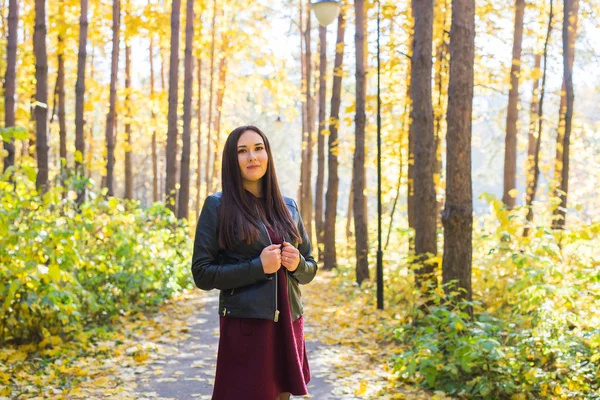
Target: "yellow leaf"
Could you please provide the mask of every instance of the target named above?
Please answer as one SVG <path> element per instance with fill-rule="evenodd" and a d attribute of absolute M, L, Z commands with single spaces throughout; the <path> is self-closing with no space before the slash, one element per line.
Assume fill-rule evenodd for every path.
<path fill-rule="evenodd" d="M 110 382 L 110 378 L 106 376 L 102 376 L 94 380 L 93 384 L 96 386 L 99 386 L 103 387 L 107 386 Z"/>
<path fill-rule="evenodd" d="M 360 384 L 359 388 L 356 389 L 354 393 L 357 396 L 363 396 L 366 394 L 367 386 L 367 382 L 366 380 L 362 380 L 360 383 Z"/>
<path fill-rule="evenodd" d="M 557 385 L 554 390 L 555 395 L 556 394 L 560 394 L 562 393 L 562 389 L 560 385 Z"/>
<path fill-rule="evenodd" d="M 27 352 L 15 351 L 8 356 L 8 361 L 7 359 L 8 364 L 12 364 L 12 363 L 24 361 L 27 357 Z"/>
<path fill-rule="evenodd" d="M 138 354 L 133 357 L 136 362 L 141 363 L 148 359 L 148 354 L 146 353 L 142 353 Z"/>

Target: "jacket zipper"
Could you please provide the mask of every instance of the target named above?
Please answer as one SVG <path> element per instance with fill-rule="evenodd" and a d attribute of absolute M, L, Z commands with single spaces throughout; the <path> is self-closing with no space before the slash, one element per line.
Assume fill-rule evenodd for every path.
<path fill-rule="evenodd" d="M 274 322 L 278 322 L 279 313 L 277 302 L 277 275 L 276 273 L 274 278 L 275 282 L 275 303 Z M 262 224 L 265 229 L 265 231 L 267 234 L 267 236 L 271 245 L 273 244 L 270 238 L 266 225 L 261 221 Z"/>

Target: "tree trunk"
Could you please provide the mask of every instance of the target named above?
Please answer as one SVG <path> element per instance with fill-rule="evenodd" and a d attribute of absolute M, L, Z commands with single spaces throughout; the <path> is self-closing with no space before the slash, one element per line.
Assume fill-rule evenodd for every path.
<path fill-rule="evenodd" d="M 88 15 L 88 0 L 81 0 L 80 5 L 81 9 L 80 20 L 79 45 L 77 68 L 77 79 L 75 89 L 76 104 L 75 107 L 75 142 L 76 154 L 74 158 L 76 172 L 82 179 L 85 175 L 84 161 L 85 159 L 85 139 L 84 135 L 85 121 L 84 111 L 85 101 L 85 83 L 86 61 L 87 54 L 86 49 L 87 45 Z M 85 200 L 86 194 L 86 187 L 83 185 L 77 195 L 77 204 L 81 204 Z"/>
<path fill-rule="evenodd" d="M 312 64 L 311 41 L 311 18 L 310 1 L 307 1 L 306 14 L 306 26 L 303 33 L 304 41 L 304 65 L 305 77 L 302 84 L 305 88 L 306 97 L 305 116 L 306 126 L 303 132 L 303 146 L 302 144 L 303 155 L 301 163 L 301 172 L 300 210 L 302 218 L 305 223 L 308 237 L 312 239 L 313 204 L 312 199 L 312 158 L 314 115 L 313 98 L 311 92 Z"/>
<path fill-rule="evenodd" d="M 356 244 L 356 282 L 360 285 L 364 280 L 369 279 L 367 201 L 365 193 L 366 185 L 365 154 L 366 97 L 366 9 L 364 0 L 355 0 L 356 30 L 355 37 L 356 59 L 356 102 L 355 125 L 355 150 L 353 162 L 354 176 L 353 180 L 354 202 L 353 207 Z"/>
<path fill-rule="evenodd" d="M 407 216 L 409 228 L 415 230 L 414 189 L 414 138 L 409 125 L 408 144 L 407 180 Z M 412 66 L 413 62 L 412 57 L 412 46 L 414 39 L 414 30 L 409 31 L 409 48 L 411 53 L 409 67 L 410 71 L 412 71 Z M 415 240 L 413 235 L 409 237 L 408 249 L 409 253 L 414 252 Z M 409 7 L 410 18 L 414 21 L 414 14 L 412 4 L 412 0 L 410 9 Z M 411 91 L 411 82 L 408 82 L 407 99 Z M 412 110 L 412 104 L 408 107 Z"/>
<path fill-rule="evenodd" d="M 92 164 L 94 152 L 94 144 L 95 142 L 93 138 L 93 124 L 88 124 L 87 135 L 89 146 L 87 150 L 86 149 L 87 156 L 85 160 L 86 178 L 92 178 Z M 91 81 L 94 81 L 95 71 L 95 62 L 94 64 L 95 54 L 94 47 L 92 47 L 92 50 L 90 62 L 90 77 Z M 100 187 L 104 187 L 103 182 L 102 181 Z M 105 177 L 101 176 L 100 181 Z M 83 200 L 82 198 L 77 200 Z"/>
<path fill-rule="evenodd" d="M 202 50 L 198 48 L 197 53 L 198 94 L 196 115 L 197 119 L 197 156 L 196 179 L 196 191 L 195 214 L 196 221 L 198 220 L 201 208 L 201 184 L 202 180 L 201 176 L 202 162 L 202 91 L 203 93 L 202 84 Z M 198 15 L 199 32 L 199 36 L 202 37 L 203 24 L 202 23 L 202 12 L 204 9 L 202 8 L 199 17 Z"/>
<path fill-rule="evenodd" d="M 333 80 L 329 124 L 328 153 L 328 180 L 326 196 L 325 218 L 324 229 L 327 233 L 324 237 L 324 270 L 330 270 L 337 267 L 336 240 L 336 230 L 337 208 L 339 181 L 338 171 L 339 141 L 338 137 L 339 123 L 340 125 L 339 115 L 341 100 L 341 94 L 343 70 L 344 40 L 346 22 L 344 8 L 342 7 L 338 20 L 336 39 L 336 51 L 334 61 Z"/>
<path fill-rule="evenodd" d="M 436 54 L 436 61 L 434 82 L 437 88 L 437 106 L 434 110 L 434 133 L 435 149 L 434 178 L 436 194 L 443 194 L 444 188 L 440 185 L 442 178 L 442 127 L 443 117 L 445 113 L 444 107 L 447 107 L 447 90 L 448 62 L 447 58 L 449 42 L 449 36 L 447 33 L 450 29 L 449 25 L 451 14 L 447 11 L 451 11 L 449 0 L 444 0 L 440 10 L 442 14 L 442 38 L 437 47 Z M 444 202 L 442 196 L 439 196 L 437 201 L 436 220 L 438 228 L 442 228 L 440 216 L 443 209 Z M 434 8 L 434 27 L 435 25 L 435 10 Z"/>
<path fill-rule="evenodd" d="M 563 84 L 561 92 L 560 115 L 559 127 L 557 134 L 555 168 L 556 191 L 555 196 L 561 199 L 560 205 L 553 210 L 553 221 L 552 225 L 553 229 L 563 229 L 566 221 L 566 215 L 568 188 L 570 138 L 572 127 L 572 121 L 574 97 L 573 83 L 572 79 L 575 49 L 574 47 L 577 34 L 578 22 L 579 0 L 564 0 L 563 39 L 563 67 L 564 71 Z"/>
<path fill-rule="evenodd" d="M 417 262 L 421 264 L 417 271 L 417 285 L 426 287 L 428 282 L 433 282 L 435 265 L 425 262 L 428 258 L 437 254 L 437 223 L 436 219 L 437 211 L 437 204 L 434 180 L 435 156 L 431 76 L 432 70 L 433 0 L 417 0 L 413 2 L 414 26 L 414 36 L 411 75 L 411 95 L 412 99 L 411 126 L 412 135 L 414 142 L 414 181 L 415 253 Z"/>
<path fill-rule="evenodd" d="M 504 184 L 503 201 L 507 209 L 511 209 L 515 206 L 516 176 L 517 131 L 519 92 L 519 81 L 521 57 L 521 48 L 523 33 L 523 24 L 525 5 L 525 0 L 515 0 L 515 19 L 511 69 L 510 76 L 510 86 L 507 112 L 505 146 L 504 169 Z"/>
<path fill-rule="evenodd" d="M 346 242 L 349 246 L 352 239 L 352 227 L 353 213 L 354 195 L 354 191 L 352 182 L 354 181 L 354 171 L 352 171 L 348 199 L 347 215 L 345 233 L 346 231 Z"/>
<path fill-rule="evenodd" d="M 537 147 L 537 129 L 539 109 L 539 81 L 541 62 L 541 54 L 535 54 L 535 64 L 533 72 L 534 78 L 531 102 L 530 105 L 530 120 L 528 138 L 528 152 L 525 170 L 526 170 L 526 188 L 532 187 L 535 174 L 535 151 Z M 527 196 L 529 196 L 529 189 L 527 192 Z"/>
<path fill-rule="evenodd" d="M 111 75 L 109 105 L 109 111 L 107 115 L 106 130 L 107 162 L 106 186 L 108 189 L 107 196 L 114 196 L 114 191 L 113 174 L 115 158 L 114 158 L 116 115 L 116 90 L 118 69 L 119 47 L 120 6 L 120 0 L 113 0 L 113 15 L 112 34 L 113 32 L 112 45 Z"/>
<path fill-rule="evenodd" d="M 537 120 L 538 124 L 538 129 L 532 167 L 533 172 L 531 181 L 531 185 L 527 187 L 526 200 L 527 213 L 526 218 L 527 222 L 523 232 L 523 236 L 528 236 L 533 219 L 533 209 L 532 205 L 536 195 L 539 177 L 539 156 L 541 145 L 541 137 L 543 126 L 543 104 L 545 92 L 546 75 L 547 67 L 547 51 L 552 29 L 553 9 L 553 0 L 550 0 L 550 9 L 548 25 L 543 54 L 544 65 L 540 95 L 539 99 L 538 116 Z"/>
<path fill-rule="evenodd" d="M 178 125 L 177 127 L 178 89 L 179 53 L 179 40 L 180 8 L 181 0 L 172 0 L 171 25 L 170 54 L 169 79 L 168 112 L 168 125 L 166 155 L 166 171 L 165 194 L 166 204 L 168 209 L 175 213 L 176 203 L 177 159 L 177 155 Z"/>
<path fill-rule="evenodd" d="M 191 140 L 192 105 L 193 87 L 193 56 L 194 18 L 193 0 L 187 0 L 186 5 L 186 28 L 184 70 L 184 108 L 181 165 L 180 184 L 177 213 L 179 219 L 189 219 L 190 168 Z"/>
<path fill-rule="evenodd" d="M 58 26 L 59 31 L 58 35 L 57 54 L 58 52 L 57 85 L 56 90 L 58 98 L 59 142 L 60 140 L 59 153 L 59 157 L 65 160 L 65 164 L 64 167 L 61 160 L 60 162 L 61 177 L 64 185 L 65 174 L 67 166 L 67 136 L 66 123 L 65 100 L 65 76 L 64 53 L 65 46 L 64 43 L 64 32 L 66 28 L 61 22 Z M 65 7 L 64 0 L 59 1 L 59 17 L 61 21 L 64 21 Z M 62 194 L 65 196 L 66 192 Z"/>
<path fill-rule="evenodd" d="M 217 172 L 220 168 L 220 152 L 221 154 L 220 145 L 221 140 L 220 137 L 220 131 L 221 113 L 225 90 L 227 69 L 227 59 L 225 55 L 227 51 L 227 44 L 228 38 L 223 38 L 223 42 L 221 50 L 222 56 L 219 63 L 217 91 L 215 104 L 216 108 L 216 113 L 214 123 L 214 135 L 216 136 L 214 152 L 214 160 L 212 172 L 211 187 L 211 191 L 213 192 L 217 191 L 218 186 L 217 181 Z"/>
<path fill-rule="evenodd" d="M 17 49 L 19 9 L 18 0 L 9 0 L 8 30 L 7 47 L 7 63 L 5 75 L 4 86 L 5 90 L 4 94 L 5 98 L 5 104 L 4 117 L 5 127 L 10 127 L 15 126 L 15 102 L 16 80 L 16 59 Z M 3 161 L 3 173 L 9 167 L 15 165 L 15 141 L 12 137 L 9 142 L 4 142 L 4 149 L 8 152 Z M 11 181 L 14 179 L 11 175 Z"/>
<path fill-rule="evenodd" d="M 36 84 L 35 108 L 36 126 L 36 150 L 38 170 L 36 181 L 36 187 L 39 192 L 45 193 L 48 189 L 48 153 L 49 149 L 47 133 L 48 123 L 47 119 L 48 109 L 48 86 L 47 77 L 48 71 L 46 41 L 46 30 L 47 32 L 45 0 L 35 0 L 35 19 L 34 42 L 34 50 L 36 66 L 35 70 Z"/>
<path fill-rule="evenodd" d="M 156 122 L 155 105 L 155 88 L 154 90 L 155 83 L 154 60 L 154 48 L 153 35 L 150 38 L 149 52 L 150 66 L 150 92 L 151 114 L 151 119 L 153 128 L 152 137 L 152 167 L 153 177 L 152 181 L 153 193 L 153 202 L 159 202 L 158 175 L 158 167 L 157 144 Z"/>
<path fill-rule="evenodd" d="M 197 119 L 198 127 L 197 136 L 198 134 L 197 143 L 197 157 L 196 190 L 196 220 L 198 220 L 200 214 L 201 198 L 201 186 L 202 178 L 201 180 L 202 156 L 202 61 L 201 54 L 199 54 L 197 66 L 198 82 L 198 88 Z"/>
<path fill-rule="evenodd" d="M 320 53 L 319 68 L 319 111 L 318 140 L 317 169 L 315 211 L 315 226 L 317 235 L 318 261 L 321 264 L 324 260 L 324 229 L 323 212 L 324 206 L 323 202 L 325 165 L 325 157 L 324 153 L 325 141 L 325 137 L 324 132 L 327 128 L 326 123 L 326 79 L 327 53 L 326 44 L 327 28 L 323 26 L 319 26 L 319 49 Z"/>
<path fill-rule="evenodd" d="M 125 92 L 126 90 L 125 101 L 126 118 L 125 127 L 125 134 L 127 143 L 125 147 L 125 199 L 133 199 L 133 155 L 132 150 L 131 127 L 132 112 L 131 111 L 131 47 L 128 43 L 126 46 L 125 63 Z"/>
<path fill-rule="evenodd" d="M 471 275 L 472 263 L 472 229 L 473 221 L 471 163 L 472 109 L 474 76 L 475 0 L 453 0 L 452 9 L 452 21 L 450 45 L 450 71 L 448 97 L 453 100 L 449 102 L 447 114 L 447 129 L 446 202 L 442 217 L 444 230 L 443 271 L 443 284 L 457 280 L 457 288 L 464 290 L 461 297 L 469 301 L 472 299 Z"/>
<path fill-rule="evenodd" d="M 304 0 L 299 0 L 299 27 L 300 49 L 301 84 L 301 158 L 300 179 L 298 187 L 298 196 L 301 215 L 304 219 L 303 208 L 304 210 L 303 197 L 304 189 L 302 186 L 305 180 L 304 175 L 305 175 L 306 143 L 307 117 L 307 102 L 306 89 L 307 85 L 306 70 L 306 59 L 304 41 Z"/>
<path fill-rule="evenodd" d="M 210 75 L 209 82 L 209 104 L 208 102 L 207 138 L 205 168 L 205 180 L 206 190 L 205 197 L 209 196 L 211 187 L 210 176 L 210 159 L 212 135 L 212 125 L 213 95 L 214 71 L 215 47 L 216 20 L 217 6 L 216 0 L 213 0 L 213 12 L 211 30 L 211 49 L 209 71 Z"/>
<path fill-rule="evenodd" d="M 163 95 L 167 89 L 165 77 L 165 66 L 166 62 L 165 51 L 159 46 L 160 65 L 161 69 L 160 73 L 161 77 L 161 90 Z M 158 173 L 159 201 L 164 201 L 165 185 L 165 173 Z M 158 167 L 159 171 L 163 168 L 165 168 L 166 159 L 164 152 L 158 154 Z M 160 152 L 161 147 L 159 147 Z"/>

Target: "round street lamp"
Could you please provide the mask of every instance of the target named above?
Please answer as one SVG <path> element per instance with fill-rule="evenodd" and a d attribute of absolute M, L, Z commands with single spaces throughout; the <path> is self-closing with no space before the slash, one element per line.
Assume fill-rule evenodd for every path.
<path fill-rule="evenodd" d="M 311 3 L 310 6 L 314 12 L 319 22 L 322 26 L 326 26 L 333 22 L 338 17 L 340 10 L 341 5 L 339 0 L 318 0 Z"/>

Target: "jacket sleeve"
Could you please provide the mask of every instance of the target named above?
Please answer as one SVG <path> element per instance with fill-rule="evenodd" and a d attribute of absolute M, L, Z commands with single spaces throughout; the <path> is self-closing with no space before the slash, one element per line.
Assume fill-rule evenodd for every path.
<path fill-rule="evenodd" d="M 244 286 L 267 279 L 265 275 L 260 257 L 241 261 L 234 264 L 218 264 L 219 249 L 218 244 L 218 228 L 217 199 L 210 195 L 205 201 L 197 224 L 192 259 L 192 273 L 195 284 L 198 288 L 205 290 L 217 289 L 226 290 Z"/>
<path fill-rule="evenodd" d="M 294 272 L 290 273 L 300 284 L 309 284 L 314 278 L 318 268 L 317 264 L 311 252 L 311 245 L 310 240 L 304 226 L 300 213 L 298 211 L 298 229 L 302 239 L 302 243 L 298 247 L 300 258 L 300 262 L 297 269 Z M 299 210 L 296 202 L 294 200 L 294 204 L 297 210 Z"/>

